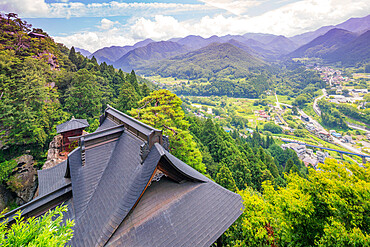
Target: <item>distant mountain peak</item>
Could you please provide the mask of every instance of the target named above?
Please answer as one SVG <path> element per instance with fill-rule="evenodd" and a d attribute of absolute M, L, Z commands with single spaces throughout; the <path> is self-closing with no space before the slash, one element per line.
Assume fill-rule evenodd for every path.
<path fill-rule="evenodd" d="M 350 31 L 339 28 L 333 28 L 324 34 L 316 38 L 310 42 L 300 47 L 296 50 L 289 54 L 289 57 L 324 57 L 325 55 L 330 53 L 342 46 L 354 40 L 358 35 Z"/>

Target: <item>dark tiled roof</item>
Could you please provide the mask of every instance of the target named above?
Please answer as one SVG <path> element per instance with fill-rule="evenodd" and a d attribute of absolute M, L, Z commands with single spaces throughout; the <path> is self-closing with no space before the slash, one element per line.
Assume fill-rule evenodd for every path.
<path fill-rule="evenodd" d="M 106 109 L 106 113 L 110 114 L 118 119 L 119 119 L 141 132 L 148 136 L 154 131 L 159 131 L 160 133 L 160 130 L 156 129 L 137 120 L 115 109 L 111 107 L 109 107 Z"/>
<path fill-rule="evenodd" d="M 107 165 L 116 144 L 116 141 L 114 141 L 86 150 L 86 162 L 84 166 L 82 166 L 81 161 L 81 153 L 79 147 L 74 153 L 70 155 L 70 168 L 73 191 L 74 201 L 75 210 L 77 218 L 80 217 L 97 186 L 98 183 Z"/>
<path fill-rule="evenodd" d="M 72 246 L 101 246 L 105 244 L 136 202 L 140 195 L 143 191 L 159 160 L 160 156 L 158 152 L 151 152 L 142 166 L 140 162 L 140 145 L 143 143 L 125 131 L 117 142 L 111 158 L 89 203 L 82 215 L 78 218 L 76 223 L 80 227 L 76 227 L 75 236 L 72 242 Z M 85 166 L 89 166 L 88 161 Z"/>
<path fill-rule="evenodd" d="M 40 171 L 40 192 L 42 196 L 32 201 L 24 210 L 31 210 L 41 203 L 48 203 L 54 207 L 56 198 L 61 202 L 66 202 L 70 210 L 64 216 L 75 219 L 74 236 L 69 244 L 76 247 L 84 246 L 120 246 L 209 246 L 240 216 L 242 205 L 241 197 L 221 187 L 169 153 L 159 143 L 155 143 L 142 163 L 142 152 L 147 152 L 143 148 L 144 140 L 135 135 L 135 133 L 115 124 L 106 117 L 99 129 L 94 133 L 83 136 L 79 147 L 69 154 L 67 163 L 62 163 L 50 170 Z M 122 120 L 131 121 L 129 127 L 135 126 L 143 131 L 158 131 L 135 120 L 127 120 L 125 115 L 121 115 Z M 169 175 L 156 182 L 151 180 L 157 171 Z M 71 185 L 67 185 L 61 188 L 65 174 L 70 174 Z M 108 108 L 109 114 L 115 114 L 118 118 L 122 113 L 112 108 Z M 62 194 L 61 190 L 70 188 Z M 62 172 L 65 168 L 69 172 Z"/>
<path fill-rule="evenodd" d="M 69 178 L 65 178 L 64 176 L 66 172 L 67 165 L 67 161 L 63 161 L 57 165 L 48 169 L 40 170 L 36 173 L 38 173 L 39 189 L 39 196 L 42 196 L 54 191 L 66 185 L 71 183 L 70 179 Z"/>
<path fill-rule="evenodd" d="M 180 184 L 172 181 L 166 178 L 162 178 L 159 182 L 153 182 L 149 187 L 136 207 L 122 223 L 109 241 L 106 246 L 156 246 L 160 247 L 165 246 L 210 246 L 242 213 L 242 204 L 239 195 L 233 193 L 221 187 L 213 182 L 202 183 L 196 182 L 187 182 Z"/>
<path fill-rule="evenodd" d="M 187 177 L 192 180 L 203 181 L 203 182 L 208 181 L 209 181 L 209 179 L 203 175 L 192 168 L 188 165 L 171 154 L 160 145 L 159 144 L 155 144 L 158 149 L 162 149 L 163 152 L 165 156 L 171 163 L 179 172 Z"/>
<path fill-rule="evenodd" d="M 71 120 L 61 124 L 56 127 L 57 133 L 61 133 L 66 132 L 72 130 L 84 128 L 88 127 L 89 125 L 86 119 L 71 119 Z"/>
<path fill-rule="evenodd" d="M 98 132 L 103 130 L 112 128 L 113 127 L 117 126 L 117 124 L 110 120 L 111 119 L 106 118 L 101 125 L 97 128 L 95 132 Z"/>

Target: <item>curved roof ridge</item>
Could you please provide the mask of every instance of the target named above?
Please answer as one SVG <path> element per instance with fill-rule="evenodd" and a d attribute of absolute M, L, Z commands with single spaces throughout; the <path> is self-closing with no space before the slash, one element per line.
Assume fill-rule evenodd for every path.
<path fill-rule="evenodd" d="M 83 128 L 85 128 L 89 126 L 89 124 L 86 119 L 72 119 L 68 121 L 63 123 L 56 126 L 57 133 L 61 133 L 66 132 L 72 130 Z"/>
<path fill-rule="evenodd" d="M 174 168 L 183 175 L 188 178 L 199 182 L 206 182 L 210 181 L 208 178 L 185 163 L 179 159 L 163 148 L 163 146 L 157 143 L 155 143 L 155 145 L 156 149 L 160 151 L 161 156 L 163 156 L 167 158 L 167 159 Z"/>

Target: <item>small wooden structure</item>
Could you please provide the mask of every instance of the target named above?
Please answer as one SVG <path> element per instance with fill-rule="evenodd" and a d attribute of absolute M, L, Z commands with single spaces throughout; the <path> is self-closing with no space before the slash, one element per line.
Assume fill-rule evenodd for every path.
<path fill-rule="evenodd" d="M 73 116 L 72 119 L 66 122 L 61 124 L 56 127 L 57 131 L 57 133 L 62 135 L 63 136 L 62 143 L 62 151 L 68 151 L 68 152 L 75 148 L 71 146 L 71 140 L 70 142 L 69 137 L 81 136 L 83 134 L 83 130 L 87 127 L 89 127 L 89 125 L 86 119 L 75 119 Z"/>

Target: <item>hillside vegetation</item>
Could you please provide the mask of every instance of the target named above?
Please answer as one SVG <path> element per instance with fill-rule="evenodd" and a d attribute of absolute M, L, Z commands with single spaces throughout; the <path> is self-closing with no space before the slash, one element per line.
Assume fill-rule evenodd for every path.
<path fill-rule="evenodd" d="M 157 64 L 154 64 L 147 69 L 145 69 L 139 71 L 145 74 L 158 74 L 164 77 L 172 76 L 173 77 L 194 79 L 199 78 L 224 77 L 230 75 L 235 75 L 235 77 L 243 77 L 249 72 L 251 68 L 257 68 L 266 64 L 266 63 L 243 50 L 228 43 L 212 43 L 206 47 L 166 60 L 162 61 Z"/>
<path fill-rule="evenodd" d="M 104 63 L 99 65 L 94 57 L 89 59 L 75 52 L 74 47 L 70 50 L 63 45 L 55 43 L 43 30 L 33 28 L 14 14 L 10 13 L 5 16 L 0 16 L 0 142 L 0 163 L 17 156 L 27 149 L 35 157 L 42 160 L 45 156 L 45 148 L 55 134 L 55 126 L 73 117 L 88 119 L 91 127 L 88 131 L 95 130 L 101 110 L 108 104 L 116 106 L 122 110 L 135 105 L 138 100 L 149 94 L 150 91 L 146 83 L 139 84 L 134 72 L 128 74 L 118 71 Z"/>

